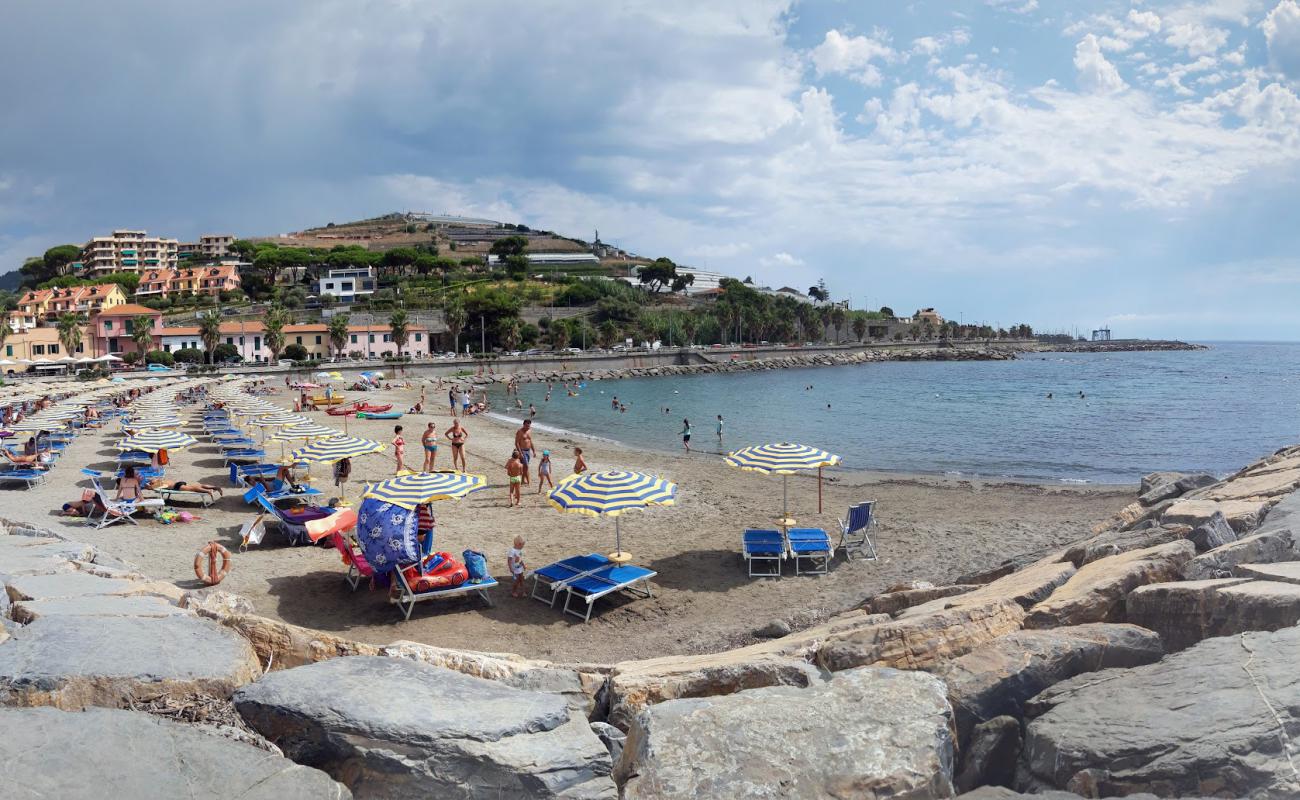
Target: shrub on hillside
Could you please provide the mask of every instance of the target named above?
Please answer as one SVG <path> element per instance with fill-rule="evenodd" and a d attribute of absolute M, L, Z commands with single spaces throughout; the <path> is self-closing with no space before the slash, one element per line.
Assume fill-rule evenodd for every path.
<path fill-rule="evenodd" d="M 201 363 L 203 359 L 203 351 L 196 348 L 180 348 L 172 354 L 175 362 L 184 363 Z"/>

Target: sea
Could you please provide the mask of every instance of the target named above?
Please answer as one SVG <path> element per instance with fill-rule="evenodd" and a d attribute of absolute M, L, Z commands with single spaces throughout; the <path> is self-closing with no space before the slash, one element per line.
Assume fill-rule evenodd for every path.
<path fill-rule="evenodd" d="M 1009 361 L 907 362 L 591 382 L 577 388 L 576 398 L 557 383 L 546 401 L 546 384 L 522 384 L 521 401 L 537 406 L 536 426 L 557 434 L 568 432 L 664 452 L 680 452 L 683 420 L 690 420 L 693 451 L 716 454 L 753 444 L 790 440 L 840 453 L 844 469 L 1083 484 L 1131 484 L 1155 470 L 1203 471 L 1223 476 L 1286 445 L 1300 443 L 1300 343 L 1206 342 L 1207 350 L 1103 353 L 1034 353 Z M 521 419 L 498 392 L 492 404 L 508 418 Z M 718 414 L 723 416 L 722 441 L 716 435 Z M 627 411 L 612 409 L 615 396 Z"/>

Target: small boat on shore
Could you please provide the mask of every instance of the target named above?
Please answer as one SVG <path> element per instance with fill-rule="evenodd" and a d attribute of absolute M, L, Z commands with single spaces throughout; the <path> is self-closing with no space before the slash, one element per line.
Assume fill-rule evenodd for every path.
<path fill-rule="evenodd" d="M 356 416 L 359 419 L 399 419 L 403 417 L 403 412 L 373 412 L 363 411 L 357 413 Z"/>
<path fill-rule="evenodd" d="M 340 395 L 335 395 L 332 397 L 321 396 L 311 396 L 311 401 L 314 405 L 321 406 L 329 406 L 341 404 L 345 402 L 345 398 Z"/>
<path fill-rule="evenodd" d="M 394 406 L 391 404 L 370 404 L 363 401 L 356 401 L 346 406 L 340 406 L 336 408 L 327 409 L 326 413 L 333 416 L 340 416 L 364 413 L 382 413 L 390 411 Z"/>

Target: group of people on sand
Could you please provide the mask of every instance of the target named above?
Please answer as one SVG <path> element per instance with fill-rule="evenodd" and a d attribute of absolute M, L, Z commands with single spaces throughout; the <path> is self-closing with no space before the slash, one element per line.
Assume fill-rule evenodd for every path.
<path fill-rule="evenodd" d="M 531 485 L 531 465 L 534 458 L 538 459 L 537 470 L 537 485 L 536 494 L 541 494 L 546 488 L 554 489 L 553 466 L 550 451 L 545 449 L 540 451 L 540 459 L 533 438 L 532 419 L 525 419 L 515 434 L 514 447 L 505 467 L 508 483 L 508 506 L 513 507 L 522 506 L 522 487 Z M 582 449 L 574 448 L 575 462 L 573 468 L 573 474 L 581 474 L 588 469 Z"/>

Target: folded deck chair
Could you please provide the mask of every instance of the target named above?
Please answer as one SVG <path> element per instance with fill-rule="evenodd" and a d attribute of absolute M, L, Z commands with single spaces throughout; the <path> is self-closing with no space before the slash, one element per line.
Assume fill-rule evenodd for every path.
<path fill-rule="evenodd" d="M 400 568 L 392 571 L 394 583 L 398 591 L 397 597 L 391 599 L 398 607 L 408 622 L 416 603 L 428 600 L 434 600 L 476 594 L 491 608 L 492 602 L 486 590 L 498 586 L 498 581 L 490 577 L 479 583 L 466 582 L 458 586 L 420 592 L 415 591 L 406 577 L 404 570 Z"/>
<path fill-rule="evenodd" d="M 533 581 L 532 597 L 553 607 L 566 582 L 611 564 L 610 560 L 602 555 L 593 553 L 585 556 L 571 557 L 534 570 L 531 574 Z M 542 587 L 549 591 L 548 597 L 539 593 Z"/>
<path fill-rule="evenodd" d="M 372 578 L 374 572 L 361 549 L 353 542 L 348 534 L 341 532 L 336 532 L 331 535 L 331 540 L 336 548 L 341 554 L 344 562 L 349 567 L 345 579 L 354 592 L 362 580 Z"/>
<path fill-rule="evenodd" d="M 829 563 L 833 553 L 829 535 L 824 530 L 815 528 L 791 528 L 787 535 L 790 554 L 794 561 L 796 575 L 805 574 L 827 574 L 829 570 Z"/>
<path fill-rule="evenodd" d="M 48 473 L 48 470 L 25 468 L 20 468 L 0 470 L 0 481 L 21 482 L 25 483 L 27 489 L 44 482 Z"/>
<path fill-rule="evenodd" d="M 836 549 L 844 549 L 846 560 L 851 560 L 855 554 L 870 560 L 877 560 L 876 550 L 869 531 L 876 523 L 874 513 L 875 500 L 863 502 L 850 507 L 846 519 L 838 520 L 842 536 Z"/>
<path fill-rule="evenodd" d="M 632 565 L 617 565 L 611 564 L 565 582 L 565 590 L 567 594 L 563 612 L 582 618 L 585 622 L 589 621 L 594 602 L 598 599 L 614 592 L 623 591 L 642 597 L 652 597 L 649 580 L 657 575 L 655 571 Z M 586 602 L 585 612 L 581 612 L 576 608 L 569 608 L 575 601 Z M 637 588 L 637 584 L 643 584 L 644 588 Z"/>
<path fill-rule="evenodd" d="M 785 542 L 779 530 L 747 529 L 742 533 L 742 555 L 747 563 L 749 576 L 775 576 L 779 577 L 781 573 L 781 563 L 786 554 Z"/>

